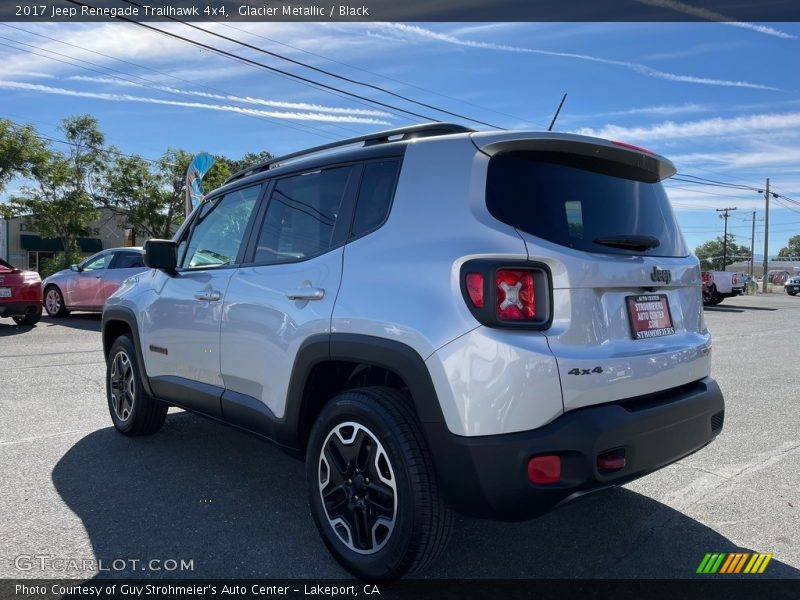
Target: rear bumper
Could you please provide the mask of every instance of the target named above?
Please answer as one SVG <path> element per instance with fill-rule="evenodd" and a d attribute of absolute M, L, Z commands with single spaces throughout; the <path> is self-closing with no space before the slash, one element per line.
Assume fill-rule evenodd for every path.
<path fill-rule="evenodd" d="M 714 379 L 706 378 L 699 381 L 657 394 L 570 411 L 543 427 L 530 431 L 492 436 L 464 437 L 449 433 L 443 424 L 427 423 L 425 427 L 440 483 L 447 499 L 457 511 L 473 516 L 513 521 L 529 519 L 542 514 L 558 505 L 593 491 L 627 482 L 672 463 L 702 448 L 720 433 L 724 416 L 724 400 Z M 542 454 L 558 454 L 561 458 L 561 481 L 543 486 L 530 483 L 527 477 L 527 464 L 530 458 Z M 600 472 L 596 465 L 598 453 L 624 448 L 627 465 L 622 470 L 611 473 Z"/>
<path fill-rule="evenodd" d="M 34 301 L 30 301 L 26 302 L 4 303 L 0 304 L 0 318 L 15 316 L 22 316 L 36 313 L 39 309 L 41 303 Z"/>

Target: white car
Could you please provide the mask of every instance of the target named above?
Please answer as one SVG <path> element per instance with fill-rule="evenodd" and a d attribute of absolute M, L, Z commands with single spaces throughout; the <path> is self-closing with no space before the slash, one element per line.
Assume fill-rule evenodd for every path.
<path fill-rule="evenodd" d="M 145 263 L 152 269 L 127 280 L 105 305 L 102 334 L 107 366 L 107 401 L 113 425 L 126 436 L 153 434 L 164 424 L 168 405 L 180 406 L 260 435 L 305 461 L 309 504 L 320 535 L 335 558 L 352 573 L 366 579 L 398 577 L 424 569 L 442 552 L 453 523 L 452 512 L 506 520 L 526 520 L 588 493 L 624 483 L 679 460 L 709 444 L 723 427 L 724 401 L 717 383 L 710 378 L 711 340 L 702 315 L 699 262 L 687 247 L 660 181 L 676 172 L 669 160 L 628 144 L 562 133 L 475 132 L 462 126 L 434 123 L 364 136 L 278 158 L 234 175 L 194 211 L 172 240 L 149 240 L 145 246 Z"/>
<path fill-rule="evenodd" d="M 800 292 L 800 275 L 795 275 L 788 278 L 785 284 L 785 291 L 790 295 L 794 296 Z"/>

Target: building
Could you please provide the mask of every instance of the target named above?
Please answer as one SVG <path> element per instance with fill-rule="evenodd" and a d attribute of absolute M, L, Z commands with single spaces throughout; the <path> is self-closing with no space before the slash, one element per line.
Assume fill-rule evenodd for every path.
<path fill-rule="evenodd" d="M 56 253 L 63 251 L 61 240 L 44 238 L 37 232 L 32 230 L 26 217 L 15 217 L 10 219 L 0 219 L 0 257 L 17 267 L 39 271 L 42 260 L 54 257 Z M 107 248 L 131 245 L 131 231 L 125 228 L 125 218 L 105 208 L 101 208 L 99 217 L 90 224 L 92 232 L 90 236 L 78 239 L 78 245 L 82 255 L 88 256 Z"/>

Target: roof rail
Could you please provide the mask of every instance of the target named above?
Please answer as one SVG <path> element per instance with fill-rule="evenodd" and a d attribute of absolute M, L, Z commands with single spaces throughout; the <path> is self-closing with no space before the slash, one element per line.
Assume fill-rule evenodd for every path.
<path fill-rule="evenodd" d="M 402 141 L 420 137 L 428 137 L 459 133 L 470 133 L 476 130 L 458 124 L 435 122 L 431 122 L 369 134 L 342 140 L 273 158 L 267 161 L 239 171 L 230 176 L 223 185 L 231 182 L 269 169 L 286 161 L 333 149 L 363 142 L 363 147 L 395 141 Z M 400 136 L 397 140 L 391 139 Z"/>

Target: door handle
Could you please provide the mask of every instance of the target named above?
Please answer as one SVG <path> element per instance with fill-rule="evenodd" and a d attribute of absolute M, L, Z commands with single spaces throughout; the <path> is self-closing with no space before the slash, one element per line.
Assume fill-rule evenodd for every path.
<path fill-rule="evenodd" d="M 318 288 L 305 287 L 303 288 L 299 288 L 286 292 L 286 297 L 291 300 L 321 300 L 324 296 L 324 289 Z"/>
<path fill-rule="evenodd" d="M 199 300 L 204 301 L 219 301 L 222 296 L 221 292 L 214 290 L 203 290 L 194 293 L 194 297 Z"/>

